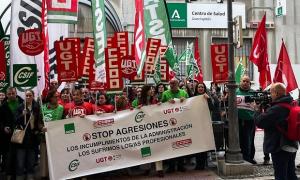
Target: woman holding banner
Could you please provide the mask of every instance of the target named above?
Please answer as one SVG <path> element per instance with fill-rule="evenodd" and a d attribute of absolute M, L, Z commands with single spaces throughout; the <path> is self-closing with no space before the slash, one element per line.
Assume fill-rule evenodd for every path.
<path fill-rule="evenodd" d="M 45 100 L 45 104 L 42 106 L 43 114 L 44 119 L 43 117 L 44 122 L 59 120 L 63 119 L 63 114 L 64 110 L 63 106 L 58 103 L 59 94 L 58 94 L 56 90 L 52 90 L 48 92 L 48 93 Z M 40 158 L 40 163 L 41 179 L 47 179 L 49 175 L 48 166 L 47 151 L 46 146 L 46 142 L 44 134 L 41 135 L 40 153 L 41 157 Z M 46 131 L 45 127 L 44 130 L 45 131 Z"/>
<path fill-rule="evenodd" d="M 194 94 L 195 96 L 199 95 L 203 95 L 207 100 L 209 109 L 211 112 L 215 110 L 216 108 L 219 112 L 217 113 L 220 113 L 219 108 L 219 100 L 218 102 L 217 98 L 213 98 L 209 95 L 208 94 L 206 86 L 204 83 L 199 83 L 196 85 L 195 94 Z M 207 163 L 207 152 L 204 152 L 196 154 L 196 164 L 197 162 L 196 168 L 197 170 L 201 170 L 204 169 Z"/>
<path fill-rule="evenodd" d="M 94 109 L 95 109 L 96 114 L 99 115 L 105 113 L 110 113 L 114 111 L 114 106 L 110 104 L 108 100 L 109 100 L 108 96 L 106 95 L 108 94 L 100 93 L 97 98 L 96 104 Z"/>
<path fill-rule="evenodd" d="M 39 105 L 34 99 L 34 92 L 31 90 L 26 90 L 25 93 L 26 96 L 25 103 L 20 105 L 17 110 L 16 115 L 16 121 L 17 127 L 25 128 L 26 124 L 28 124 L 22 144 L 16 144 L 16 180 L 23 180 L 25 177 L 25 171 L 27 174 L 27 180 L 34 180 L 34 171 L 35 155 L 34 148 L 39 144 L 39 140 L 38 135 L 42 132 L 43 128 L 42 113 Z"/>
<path fill-rule="evenodd" d="M 81 90 L 79 89 L 75 89 L 73 92 L 73 101 L 69 103 L 64 106 L 64 115 L 68 118 L 74 117 L 77 116 L 83 117 L 86 115 L 91 115 L 94 113 L 93 106 L 92 104 L 88 102 L 84 102 L 83 98 L 83 94 Z"/>
<path fill-rule="evenodd" d="M 141 97 L 138 105 L 137 108 L 141 108 L 143 106 L 151 105 L 156 104 L 160 104 L 156 96 L 155 95 L 155 88 L 152 86 L 148 85 L 144 85 L 141 90 Z M 159 177 L 163 177 L 164 175 L 162 164 L 162 161 L 157 161 L 159 162 L 155 162 L 155 168 Z"/>

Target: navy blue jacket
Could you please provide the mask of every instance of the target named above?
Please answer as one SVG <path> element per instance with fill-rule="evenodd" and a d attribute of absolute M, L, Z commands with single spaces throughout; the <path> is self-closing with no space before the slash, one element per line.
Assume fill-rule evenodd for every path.
<path fill-rule="evenodd" d="M 297 142 L 288 140 L 280 131 L 277 126 L 279 126 L 284 129 L 287 130 L 287 122 L 286 120 L 289 115 L 289 110 L 286 108 L 279 105 L 278 103 L 288 103 L 290 104 L 293 100 L 293 99 L 290 95 L 286 95 L 277 99 L 277 100 L 271 103 L 271 107 L 270 107 L 263 113 L 255 113 L 254 117 L 257 127 L 264 129 L 264 142 L 263 146 L 265 154 L 266 153 L 274 153 L 278 152 L 282 150 L 281 147 L 284 145 L 289 145 L 297 148 Z"/>

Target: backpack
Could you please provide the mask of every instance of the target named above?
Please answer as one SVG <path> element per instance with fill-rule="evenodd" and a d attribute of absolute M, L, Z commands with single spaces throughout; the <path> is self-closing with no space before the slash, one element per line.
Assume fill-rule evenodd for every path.
<path fill-rule="evenodd" d="M 286 103 L 278 103 L 279 106 L 289 109 L 289 115 L 287 118 L 288 128 L 286 132 L 282 127 L 277 126 L 277 128 L 280 132 L 284 134 L 284 136 L 290 140 L 295 141 L 300 141 L 300 106 L 299 107 L 295 102 L 295 101 L 290 104 Z"/>

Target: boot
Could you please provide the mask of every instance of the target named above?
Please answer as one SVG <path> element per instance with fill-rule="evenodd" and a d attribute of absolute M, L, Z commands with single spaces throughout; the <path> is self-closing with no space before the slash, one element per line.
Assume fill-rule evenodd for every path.
<path fill-rule="evenodd" d="M 4 178 L 7 180 L 12 180 L 12 176 L 10 175 L 8 175 Z"/>
<path fill-rule="evenodd" d="M 29 174 L 28 173 L 27 178 L 26 180 L 34 180 L 34 175 L 33 174 Z"/>
<path fill-rule="evenodd" d="M 16 176 L 16 180 L 25 180 L 25 176 L 23 175 L 21 176 Z"/>

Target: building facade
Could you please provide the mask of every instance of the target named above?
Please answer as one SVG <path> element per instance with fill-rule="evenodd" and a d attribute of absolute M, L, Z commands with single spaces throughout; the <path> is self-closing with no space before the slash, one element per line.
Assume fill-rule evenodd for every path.
<path fill-rule="evenodd" d="M 300 45 L 300 33 L 298 30 L 300 26 L 300 12 L 295 10 L 300 6 L 300 1 L 294 0 L 290 0 L 286 2 L 286 15 L 280 17 L 276 17 L 275 13 L 277 1 L 275 0 L 235 0 L 232 4 L 241 4 L 245 6 L 245 22 L 246 28 L 243 29 L 243 36 L 244 44 L 242 48 L 235 49 L 235 58 L 236 62 L 242 58 L 248 74 L 255 80 L 258 75 L 256 68 L 250 63 L 248 59 L 252 45 L 252 41 L 262 16 L 266 13 L 267 20 L 268 48 L 269 60 L 272 70 L 275 68 L 281 44 L 281 38 L 285 41 L 289 53 L 290 59 L 295 69 L 300 62 L 299 57 L 300 49 L 298 48 Z M 205 80 L 211 80 L 212 74 L 210 58 L 210 45 L 213 43 L 221 43 L 227 41 L 227 29 L 223 28 L 202 28 L 172 28 L 173 41 L 175 45 L 178 54 L 185 50 L 186 42 L 193 42 L 197 36 L 199 39 L 199 43 L 200 53 Z M 106 7 L 107 25 L 108 36 L 115 31 L 124 30 L 129 32 L 129 38 L 131 42 L 133 41 L 135 4 L 134 0 L 106 0 L 105 3 Z M 80 0 L 80 21 L 77 30 L 77 34 L 83 37 L 92 35 L 91 19 L 91 15 L 89 11 L 90 5 L 90 1 L 86 0 L 87 1 Z M 183 0 L 167 0 L 167 3 L 182 3 L 193 4 L 198 6 L 202 4 L 210 4 L 213 6 L 218 2 L 215 0 L 193 0 L 189 1 Z M 226 5 L 227 1 L 222 2 Z"/>
<path fill-rule="evenodd" d="M 235 61 L 237 62 L 242 58 L 247 71 L 246 71 L 254 81 L 258 82 L 258 73 L 256 69 L 248 59 L 252 45 L 253 38 L 262 16 L 266 13 L 267 19 L 268 48 L 269 60 L 273 72 L 275 69 L 282 39 L 284 40 L 296 75 L 298 82 L 300 82 L 300 71 L 296 71 L 300 66 L 300 30 L 300 11 L 296 11 L 300 6 L 300 1 L 296 0 L 234 0 L 233 4 L 237 4 L 244 5 L 244 19 L 245 27 L 242 32 L 244 43 L 243 47 L 235 50 Z M 208 28 L 203 27 L 199 28 L 172 28 L 173 41 L 178 55 L 186 48 L 186 42 L 194 42 L 197 36 L 199 40 L 200 55 L 202 62 L 203 71 L 205 80 L 210 81 L 212 78 L 212 72 L 210 58 L 210 45 L 213 43 L 222 43 L 227 41 L 227 28 Z M 129 41 L 133 42 L 135 7 L 135 0 L 105 0 L 107 23 L 107 30 L 108 36 L 112 35 L 114 31 L 129 31 Z M 92 25 L 91 4 L 91 0 L 79 0 L 79 21 L 77 25 L 70 25 L 70 36 L 88 37 L 92 37 Z M 204 4 L 211 4 L 211 8 L 217 5 L 217 0 L 167 0 L 167 3 L 183 3 L 191 6 L 200 7 Z M 10 9 L 9 2 L 5 2 L 8 4 L 1 7 L 1 23 L 6 22 L 5 31 L 9 30 L 9 21 L 7 20 L 10 16 L 9 13 Z M 278 1 L 286 1 L 286 15 L 280 17 L 276 17 L 275 12 Z M 223 4 L 225 7 L 228 1 L 224 0 Z M 182 67 L 186 65 L 181 64 Z M 183 72 L 184 76 L 184 67 Z"/>

